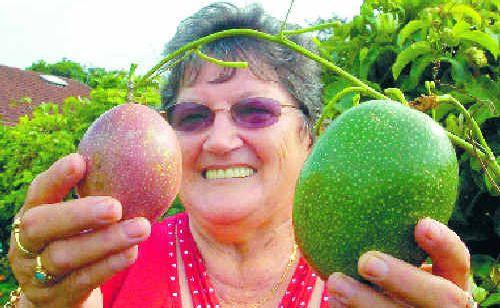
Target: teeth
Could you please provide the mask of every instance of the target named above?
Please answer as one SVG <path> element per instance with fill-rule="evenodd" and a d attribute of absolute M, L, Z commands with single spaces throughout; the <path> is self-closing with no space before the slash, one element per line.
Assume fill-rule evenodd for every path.
<path fill-rule="evenodd" d="M 216 179 L 237 178 L 242 178 L 252 176 L 254 173 L 253 169 L 244 167 L 240 167 L 236 168 L 222 169 L 217 169 L 207 170 L 206 173 L 206 178 L 209 179 Z"/>

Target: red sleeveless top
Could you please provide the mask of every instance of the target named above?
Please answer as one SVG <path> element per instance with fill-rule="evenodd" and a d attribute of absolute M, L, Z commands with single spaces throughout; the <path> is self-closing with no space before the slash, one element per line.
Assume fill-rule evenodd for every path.
<path fill-rule="evenodd" d="M 179 246 L 194 308 L 219 308 L 221 306 L 208 276 L 200 253 L 189 229 L 189 222 L 187 214 L 180 213 L 152 226 L 151 237 L 139 245 L 139 256 L 135 263 L 127 269 L 117 274 L 101 286 L 105 308 L 147 307 L 154 308 L 160 308 L 181 307 L 180 287 L 177 263 L 176 240 L 176 233 L 178 237 Z M 304 259 L 301 257 L 287 289 L 278 307 L 307 307 L 315 284 L 318 278 Z M 322 296 L 320 308 L 328 308 L 328 294 L 325 286 Z"/>

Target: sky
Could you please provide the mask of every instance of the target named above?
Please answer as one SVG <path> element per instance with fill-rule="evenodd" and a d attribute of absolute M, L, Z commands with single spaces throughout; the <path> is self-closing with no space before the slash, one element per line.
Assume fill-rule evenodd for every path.
<path fill-rule="evenodd" d="M 214 0 L 24 0 L 0 0 L 0 64 L 21 68 L 25 68 L 42 59 L 49 63 L 59 62 L 63 57 L 89 67 L 102 67 L 108 69 L 129 69 L 131 63 L 139 64 L 137 72 L 142 75 L 161 60 L 164 45 L 174 34 L 178 23 Z M 358 14 L 362 0 L 295 0 L 293 8 L 289 16 L 290 22 L 306 25 L 319 17 L 328 18 L 334 15 L 349 19 Z M 261 4 L 268 13 L 282 20 L 287 12 L 290 0 L 228 0 L 236 5 L 241 6 L 256 2 Z"/>

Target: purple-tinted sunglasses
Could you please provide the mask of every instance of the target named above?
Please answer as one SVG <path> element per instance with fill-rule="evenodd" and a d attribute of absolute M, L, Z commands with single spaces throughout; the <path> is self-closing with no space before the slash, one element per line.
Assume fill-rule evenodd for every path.
<path fill-rule="evenodd" d="M 234 104 L 229 109 L 232 119 L 236 125 L 245 128 L 261 128 L 270 126 L 277 122 L 281 114 L 282 108 L 287 107 L 300 109 L 298 106 L 281 104 L 273 99 L 261 97 L 254 97 L 245 99 Z M 167 120 L 174 130 L 186 132 L 197 132 L 212 126 L 215 116 L 215 112 L 221 110 L 227 110 L 226 108 L 218 109 L 211 109 L 205 105 L 193 102 L 184 102 L 172 105 L 167 108 Z"/>

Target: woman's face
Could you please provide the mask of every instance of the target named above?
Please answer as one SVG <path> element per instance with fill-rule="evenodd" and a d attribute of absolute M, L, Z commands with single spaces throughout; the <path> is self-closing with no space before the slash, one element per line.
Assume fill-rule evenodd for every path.
<path fill-rule="evenodd" d="M 254 76 L 249 69 L 237 69 L 233 77 L 222 82 L 213 82 L 223 70 L 219 66 L 212 64 L 204 64 L 196 80 L 191 84 L 179 90 L 177 102 L 197 102 L 203 104 L 216 111 L 213 124 L 200 132 L 177 132 L 182 151 L 183 167 L 183 175 L 180 196 L 190 215 L 214 225 L 226 225 L 236 223 L 242 223 L 249 226 L 258 226 L 274 220 L 282 220 L 290 218 L 296 181 L 303 163 L 309 152 L 310 138 L 304 131 L 304 121 L 300 110 L 293 108 L 283 108 L 279 121 L 270 126 L 262 128 L 242 128 L 234 123 L 228 110 L 234 104 L 244 99 L 255 97 L 264 97 L 273 99 L 283 104 L 296 105 L 291 96 L 278 81 L 262 80 Z M 238 177 L 212 179 L 212 174 L 224 170 L 226 176 L 231 173 Z"/>

